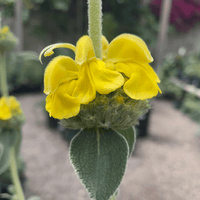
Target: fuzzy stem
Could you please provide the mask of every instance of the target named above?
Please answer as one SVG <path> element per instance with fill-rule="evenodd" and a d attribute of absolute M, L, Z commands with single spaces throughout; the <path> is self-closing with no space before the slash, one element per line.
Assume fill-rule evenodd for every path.
<path fill-rule="evenodd" d="M 96 57 L 102 59 L 102 46 L 101 42 L 102 30 L 102 1 L 100 0 L 88 0 L 88 12 L 89 30 L 89 35 L 92 40 L 94 46 L 94 50 Z"/>
<path fill-rule="evenodd" d="M 18 196 L 18 200 L 25 200 L 25 199 L 22 188 L 19 178 L 17 167 L 16 158 L 15 150 L 14 146 L 11 150 L 10 157 L 10 167 L 12 180 L 15 187 L 17 198 Z"/>
<path fill-rule="evenodd" d="M 110 199 L 111 200 L 116 200 L 116 198 L 114 194 Z"/>
<path fill-rule="evenodd" d="M 0 11 L 0 30 L 2 27 L 2 13 Z"/>
<path fill-rule="evenodd" d="M 0 53 L 0 66 L 1 82 L 1 90 L 2 96 L 8 96 L 8 90 L 7 81 L 6 70 L 6 66 L 5 66 L 6 64 L 5 55 L 4 53 Z"/>

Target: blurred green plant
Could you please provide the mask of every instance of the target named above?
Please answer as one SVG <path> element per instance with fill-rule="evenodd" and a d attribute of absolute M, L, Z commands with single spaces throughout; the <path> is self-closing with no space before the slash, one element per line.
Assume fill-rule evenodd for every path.
<path fill-rule="evenodd" d="M 155 46 L 157 42 L 157 36 L 159 29 L 159 25 L 158 21 L 152 13 L 148 7 L 142 7 L 141 10 L 141 17 L 142 15 L 141 23 L 143 24 L 139 24 L 139 22 L 135 28 L 136 34 L 140 35 L 146 42 L 150 47 L 155 47 Z"/>
<path fill-rule="evenodd" d="M 9 168 L 3 172 L 0 176 L 0 183 L 2 182 L 6 184 L 10 184 L 12 183 L 11 172 L 10 174 L 10 170 Z M 23 174 L 25 170 L 25 164 L 21 156 L 20 155 L 17 159 L 17 166 L 19 175 L 21 179 L 24 179 L 24 174 Z"/>
<path fill-rule="evenodd" d="M 117 29 L 119 25 L 119 24 L 111 13 L 104 13 L 103 18 L 102 27 L 103 25 L 103 35 L 105 35 L 108 40 L 111 41 L 114 37 L 116 34 Z"/>
<path fill-rule="evenodd" d="M 181 111 L 186 114 L 192 119 L 198 122 L 200 122 L 200 101 L 199 97 L 195 94 L 191 92 L 186 91 L 182 88 L 177 86 L 173 83 L 171 82 L 171 78 L 175 77 L 186 84 L 194 85 L 196 89 L 200 88 L 200 52 L 196 53 L 185 54 L 186 52 L 181 55 L 182 50 L 184 50 L 185 49 L 181 48 L 178 54 L 169 54 L 165 57 L 160 74 L 161 83 L 160 86 L 162 90 L 164 98 L 165 97 L 169 97 L 177 102 L 178 100 L 180 104 L 178 107 L 181 108 Z"/>
<path fill-rule="evenodd" d="M 199 123 L 200 123 L 200 99 L 196 96 L 193 94 L 189 94 L 189 93 L 185 96 L 181 109 L 181 111 L 186 114 L 193 120 Z"/>
<path fill-rule="evenodd" d="M 195 77 L 199 77 L 200 79 L 200 53 L 198 54 L 194 54 L 193 56 L 193 54 L 189 56 L 188 57 L 187 63 L 185 63 L 186 66 L 184 67 L 184 71 L 183 71 L 185 75 L 192 77 L 192 76 Z"/>
<path fill-rule="evenodd" d="M 10 91 L 16 90 L 22 87 L 34 88 L 41 87 L 43 80 L 44 66 L 39 63 L 38 58 L 38 54 L 34 52 L 30 51 L 27 51 L 23 52 L 14 52 L 10 54 L 7 58 L 7 71 L 9 90 Z"/>
<path fill-rule="evenodd" d="M 177 77 L 182 67 L 182 59 L 176 59 L 178 58 L 176 54 L 168 54 L 165 58 L 163 64 L 162 63 L 162 68 L 159 75 L 161 82 L 160 86 L 163 93 L 163 96 L 168 97 L 172 99 L 177 100 L 181 99 L 183 91 L 182 90 L 182 89 L 175 85 L 170 81 L 171 77 Z"/>
<path fill-rule="evenodd" d="M 0 53 L 2 53 L 3 55 L 4 52 L 13 50 L 13 49 L 16 45 L 18 41 L 18 40 L 10 30 L 11 29 L 7 26 L 3 26 L 2 29 L 0 26 Z M 0 22 L 1 24 L 1 19 Z M 1 12 L 0 14 L 1 16 Z"/>
<path fill-rule="evenodd" d="M 25 23 L 25 30 L 28 30 L 28 34 L 36 36 L 39 40 L 44 40 L 48 43 L 57 40 L 61 40 L 66 34 L 72 38 L 77 35 L 78 30 L 79 31 L 77 20 L 77 15 L 81 13 L 77 12 L 78 6 L 80 6 L 83 13 L 82 18 L 83 30 L 78 34 L 80 35 L 87 34 L 87 1 L 84 1 L 82 5 L 77 5 L 79 0 L 30 0 L 33 5 L 33 9 L 29 9 L 24 5 L 23 10 L 22 16 Z M 140 1 L 134 0 L 113 0 L 107 1 L 103 0 L 103 12 L 105 13 L 103 19 L 103 33 L 110 42 L 115 36 L 125 32 L 134 34 L 142 37 L 147 44 L 151 48 L 155 47 L 157 35 L 159 29 L 159 25 L 158 21 L 155 17 L 150 10 L 148 6 L 143 6 Z M 14 17 L 14 5 L 15 4 L 11 3 L 6 5 L 3 12 L 4 17 Z M 75 37 L 75 42 L 77 39 Z"/>
<path fill-rule="evenodd" d="M 14 2 L 16 0 L 0 0 L 0 5 L 6 5 Z"/>
<path fill-rule="evenodd" d="M 149 8 L 148 5 L 144 6 L 142 5 L 140 1 L 134 0 L 123 0 L 119 1 L 115 0 L 110 0 L 112 1 L 103 1 L 103 7 L 105 11 L 107 16 L 104 17 L 108 19 L 108 14 L 110 14 L 110 20 L 110 26 L 106 27 L 105 23 L 103 23 L 103 27 L 104 33 L 107 38 L 113 38 L 117 35 L 123 33 L 123 32 L 132 33 L 139 36 L 143 38 L 146 43 L 152 48 L 155 46 L 156 42 L 157 34 L 159 29 L 159 25 L 158 21 L 152 13 Z M 113 34 L 112 37 L 109 31 L 109 27 Z"/>

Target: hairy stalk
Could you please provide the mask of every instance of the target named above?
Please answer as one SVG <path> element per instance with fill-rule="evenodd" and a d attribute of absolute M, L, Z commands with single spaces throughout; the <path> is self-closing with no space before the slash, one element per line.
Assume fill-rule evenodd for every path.
<path fill-rule="evenodd" d="M 0 30 L 2 27 L 2 13 L 0 11 Z"/>
<path fill-rule="evenodd" d="M 17 198 L 18 196 L 18 200 L 25 200 L 25 199 L 22 188 L 19 178 L 17 167 L 16 158 L 15 150 L 14 146 L 11 150 L 10 157 L 10 167 L 12 180 L 15 187 Z"/>
<path fill-rule="evenodd" d="M 8 90 L 7 81 L 6 70 L 6 66 L 5 66 L 6 64 L 5 55 L 4 53 L 0 53 L 0 66 L 1 82 L 1 90 L 2 96 L 8 96 Z"/>
<path fill-rule="evenodd" d="M 116 198 L 114 194 L 110 199 L 111 200 L 116 200 Z"/>
<path fill-rule="evenodd" d="M 100 0 L 88 0 L 88 12 L 89 30 L 89 35 L 92 40 L 94 46 L 94 50 L 96 57 L 102 59 L 102 46 L 101 42 L 102 30 L 102 1 Z"/>

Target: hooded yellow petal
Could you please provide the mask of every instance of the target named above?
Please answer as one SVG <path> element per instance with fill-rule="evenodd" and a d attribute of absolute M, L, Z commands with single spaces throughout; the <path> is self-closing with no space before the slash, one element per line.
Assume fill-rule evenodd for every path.
<path fill-rule="evenodd" d="M 149 99 L 157 95 L 159 90 L 160 94 L 161 92 L 161 91 L 157 84 L 157 82 L 151 78 L 146 70 L 142 68 L 138 67 L 137 67 L 131 75 L 130 79 L 124 84 L 124 92 L 133 99 L 140 100 Z"/>
<path fill-rule="evenodd" d="M 113 66 L 115 66 L 115 70 L 125 74 L 127 77 L 130 77 L 133 71 L 134 71 L 134 67 L 133 69 L 130 64 L 124 63 L 117 63 Z"/>
<path fill-rule="evenodd" d="M 80 109 L 80 101 L 75 97 L 70 96 L 68 93 L 68 87 L 70 87 L 70 85 L 67 81 L 67 83 L 62 83 L 54 93 L 47 96 L 46 101 L 46 109 L 49 113 L 49 115 L 55 118 L 60 119 L 66 119 L 75 116 L 79 113 Z"/>
<path fill-rule="evenodd" d="M 85 62 L 91 60 L 93 58 L 95 58 L 95 55 L 92 41 L 90 37 L 86 35 L 82 37 L 78 40 L 78 41 L 76 45 L 76 56 L 75 61 L 80 65 L 81 65 Z"/>
<path fill-rule="evenodd" d="M 133 72 L 134 72 L 135 68 L 142 68 L 146 70 L 151 78 L 158 83 L 160 83 L 160 80 L 155 72 L 152 67 L 148 64 L 143 64 L 141 65 L 137 63 L 131 62 L 125 62 L 123 63 L 116 63 L 115 66 L 115 70 L 125 74 L 128 77 L 130 77 Z"/>
<path fill-rule="evenodd" d="M 102 48 L 103 60 L 107 59 L 106 58 L 107 49 L 109 44 L 105 36 L 102 36 Z"/>
<path fill-rule="evenodd" d="M 72 80 L 70 81 L 66 81 L 66 84 L 68 82 L 69 85 L 68 86 L 66 89 L 68 94 L 69 94 L 71 97 L 73 93 L 76 86 L 78 82 L 78 80 Z M 65 83 L 64 81 L 63 83 Z"/>
<path fill-rule="evenodd" d="M 90 63 L 89 68 L 91 73 L 92 79 L 94 83 L 97 92 L 98 92 L 101 94 L 107 94 L 119 88 L 124 84 L 124 80 L 123 76 L 119 73 L 115 71 L 112 71 L 108 69 L 106 69 L 106 66 L 104 62 L 99 60 L 98 61 Z"/>
<path fill-rule="evenodd" d="M 137 36 L 130 34 L 122 34 L 117 37 L 109 44 L 107 52 L 107 62 L 111 62 L 115 63 L 117 62 L 134 61 L 140 63 L 149 63 L 153 61 L 153 59 L 148 49 L 148 48 L 143 40 Z"/>
<path fill-rule="evenodd" d="M 3 96 L 0 100 L 0 120 L 7 120 L 11 118 L 12 116 L 12 114 L 8 104 L 8 98 L 4 97 Z"/>
<path fill-rule="evenodd" d="M 160 83 L 160 79 L 159 78 L 152 67 L 148 64 L 145 64 L 141 66 L 148 72 L 148 73 L 152 78 L 154 80 L 158 83 Z"/>
<path fill-rule="evenodd" d="M 79 74 L 78 82 L 74 91 L 72 95 L 72 96 L 76 97 L 80 100 L 81 104 L 87 104 L 93 100 L 94 100 L 96 96 L 96 92 L 94 84 L 92 80 L 90 72 L 88 68 L 89 68 L 88 64 L 86 63 L 85 63 L 81 66 Z"/>
<path fill-rule="evenodd" d="M 45 70 L 44 79 L 44 93 L 48 95 L 49 93 L 53 93 L 57 88 L 62 81 L 66 79 L 66 80 L 70 80 L 77 79 L 78 77 L 78 71 L 79 69 L 75 62 L 70 57 L 64 56 L 57 56 L 59 57 L 55 57 L 48 65 Z"/>

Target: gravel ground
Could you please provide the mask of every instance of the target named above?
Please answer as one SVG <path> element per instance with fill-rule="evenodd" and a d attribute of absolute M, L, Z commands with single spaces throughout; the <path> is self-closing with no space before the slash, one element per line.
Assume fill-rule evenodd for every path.
<path fill-rule="evenodd" d="M 153 100 L 153 110 L 150 122 L 149 137 L 138 139 L 135 150 L 128 163 L 127 170 L 121 185 L 118 200 L 200 200 L 200 137 L 197 133 L 197 125 L 173 107 L 172 102 L 157 100 Z M 23 127 L 23 140 L 21 152 L 26 164 L 26 175 L 27 179 L 25 187 L 25 192 L 27 197 L 31 195 L 36 195 L 40 196 L 42 200 L 89 200 L 88 196 L 76 176 L 70 163 L 68 155 L 69 151 L 68 145 L 61 137 L 58 131 L 48 129 L 46 125 L 46 119 L 44 114 L 40 108 L 35 105 L 44 98 L 44 94 L 27 94 L 16 97 L 21 102 L 26 118 L 26 123 Z"/>

